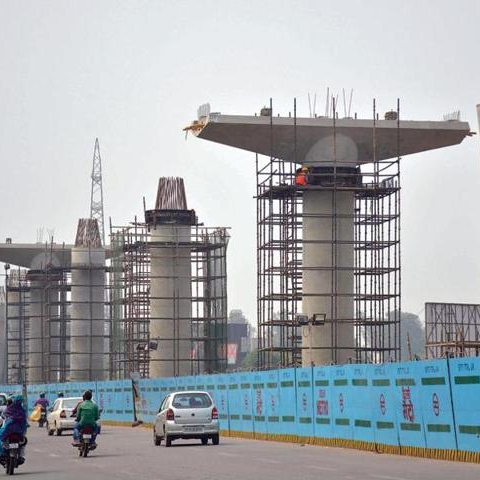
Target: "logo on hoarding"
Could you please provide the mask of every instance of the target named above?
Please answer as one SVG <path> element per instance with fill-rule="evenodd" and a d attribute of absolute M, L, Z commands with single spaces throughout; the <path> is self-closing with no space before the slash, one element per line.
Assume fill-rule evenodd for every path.
<path fill-rule="evenodd" d="M 432 397 L 432 405 L 435 416 L 439 416 L 440 411 L 440 407 L 438 395 L 435 392 Z"/>
<path fill-rule="evenodd" d="M 273 414 L 275 411 L 276 405 L 276 401 L 275 396 L 273 393 L 271 396 L 271 410 Z"/>
<path fill-rule="evenodd" d="M 256 412 L 259 417 L 262 413 L 263 408 L 263 404 L 261 391 L 262 390 L 258 389 L 256 391 Z"/>
<path fill-rule="evenodd" d="M 339 408 L 341 413 L 343 413 L 344 409 L 344 400 L 343 395 L 344 394 L 340 393 L 339 398 Z"/>
<path fill-rule="evenodd" d="M 386 402 L 384 394 L 382 393 L 380 396 L 380 410 L 382 415 L 385 415 L 386 411 Z"/>
<path fill-rule="evenodd" d="M 307 410 L 308 401 L 306 393 L 303 393 L 302 398 L 302 407 L 304 412 L 308 411 Z"/>
<path fill-rule="evenodd" d="M 244 397 L 244 405 L 246 410 L 248 410 L 249 404 L 249 398 L 248 394 L 245 394 Z"/>
<path fill-rule="evenodd" d="M 402 399 L 403 415 L 404 419 L 410 422 L 414 422 L 415 418 L 413 401 L 412 403 L 410 388 L 408 387 L 402 387 Z"/>
<path fill-rule="evenodd" d="M 324 415 L 328 415 L 328 400 L 325 400 L 326 395 L 325 390 L 319 390 L 318 394 L 319 400 L 317 400 L 317 405 L 316 403 L 317 411 L 317 415 L 320 416 Z"/>

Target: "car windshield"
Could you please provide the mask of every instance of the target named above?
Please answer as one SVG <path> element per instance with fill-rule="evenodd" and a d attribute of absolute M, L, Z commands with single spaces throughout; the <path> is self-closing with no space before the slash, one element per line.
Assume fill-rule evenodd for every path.
<path fill-rule="evenodd" d="M 80 398 L 74 398 L 70 399 L 66 399 L 63 401 L 62 408 L 67 409 L 74 409 L 78 403 L 82 401 L 82 399 Z"/>
<path fill-rule="evenodd" d="M 180 409 L 185 408 L 206 408 L 211 406 L 212 402 L 209 396 L 205 393 L 182 393 L 180 394 L 176 394 L 173 399 L 172 406 Z"/>

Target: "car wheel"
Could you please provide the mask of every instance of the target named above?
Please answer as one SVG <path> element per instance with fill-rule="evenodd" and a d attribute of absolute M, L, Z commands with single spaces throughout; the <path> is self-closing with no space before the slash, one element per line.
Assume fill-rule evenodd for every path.
<path fill-rule="evenodd" d="M 212 436 L 212 441 L 213 445 L 219 445 L 219 435 L 217 434 Z"/>
<path fill-rule="evenodd" d="M 201 440 L 202 445 L 207 445 L 208 443 L 208 437 L 202 437 Z"/>
<path fill-rule="evenodd" d="M 156 435 L 155 428 L 153 431 L 153 435 L 154 445 L 156 446 L 160 446 L 162 438 Z"/>
<path fill-rule="evenodd" d="M 58 427 L 56 423 L 55 424 L 55 428 L 56 434 L 57 436 L 61 436 L 62 434 L 62 430 L 59 428 Z"/>
<path fill-rule="evenodd" d="M 48 436 L 53 436 L 54 432 L 54 430 L 52 429 L 50 429 L 50 427 L 47 421 L 47 430 Z"/>
<path fill-rule="evenodd" d="M 165 441 L 165 447 L 170 447 L 171 445 L 172 440 L 170 436 L 166 434 L 165 435 L 164 439 Z"/>

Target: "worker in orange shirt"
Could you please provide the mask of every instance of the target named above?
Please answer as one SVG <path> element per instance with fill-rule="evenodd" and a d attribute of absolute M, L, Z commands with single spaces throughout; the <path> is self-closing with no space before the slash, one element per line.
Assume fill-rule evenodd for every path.
<path fill-rule="evenodd" d="M 295 185 L 300 186 L 305 186 L 309 183 L 307 178 L 309 170 L 308 167 L 304 166 L 296 170 Z"/>

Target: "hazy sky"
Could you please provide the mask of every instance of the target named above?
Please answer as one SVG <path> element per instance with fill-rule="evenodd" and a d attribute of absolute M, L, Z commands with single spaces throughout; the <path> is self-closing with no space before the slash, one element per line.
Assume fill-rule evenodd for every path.
<path fill-rule="evenodd" d="M 73 242 L 77 219 L 89 214 L 91 160 L 95 137 L 99 136 L 103 163 L 106 216 L 123 225 L 142 212 L 142 196 L 152 206 L 159 176 L 177 175 L 185 178 L 189 205 L 208 226 L 231 226 L 229 257 L 229 308 L 242 308 L 254 322 L 256 305 L 255 175 L 254 155 L 189 137 L 187 142 L 181 129 L 196 116 L 197 105 L 209 101 L 216 112 L 252 115 L 272 97 L 277 111 L 285 113 L 292 109 L 293 97 L 298 97 L 299 115 L 308 116 L 307 92 L 318 94 L 322 106 L 327 85 L 335 91 L 354 88 L 353 111 L 369 118 L 372 98 L 376 97 L 381 113 L 395 106 L 397 96 L 402 100 L 402 118 L 440 120 L 443 114 L 460 108 L 463 118 L 477 131 L 475 105 L 480 102 L 480 59 L 480 1 L 384 1 L 245 1 L 138 1 L 102 0 L 82 1 L 0 0 L 0 240 L 10 237 L 19 242 L 36 242 L 38 227 L 54 228 L 56 241 Z M 455 147 L 402 159 L 402 211 L 403 309 L 420 314 L 425 301 L 480 302 L 480 154 L 477 136 Z"/>

